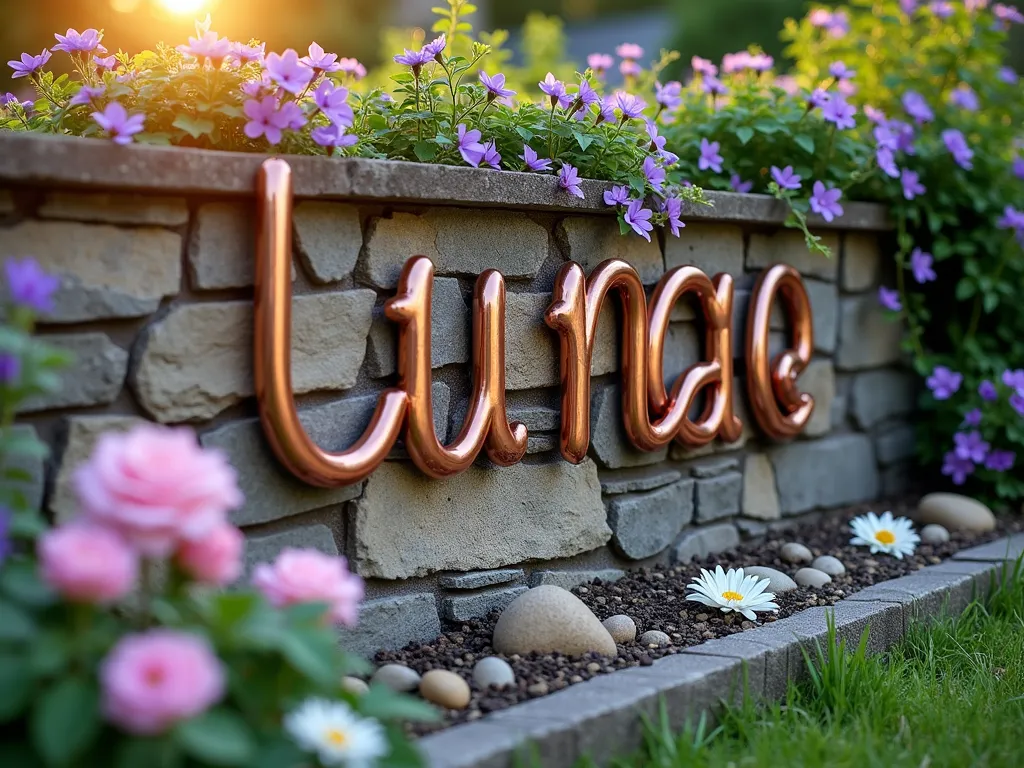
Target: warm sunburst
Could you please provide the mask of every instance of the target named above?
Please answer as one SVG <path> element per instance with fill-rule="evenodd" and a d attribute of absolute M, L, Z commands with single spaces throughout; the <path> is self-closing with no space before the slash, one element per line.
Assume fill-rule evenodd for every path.
<path fill-rule="evenodd" d="M 158 4 L 168 11 L 172 13 L 184 15 L 195 14 L 202 10 L 208 5 L 208 0 L 157 0 Z"/>

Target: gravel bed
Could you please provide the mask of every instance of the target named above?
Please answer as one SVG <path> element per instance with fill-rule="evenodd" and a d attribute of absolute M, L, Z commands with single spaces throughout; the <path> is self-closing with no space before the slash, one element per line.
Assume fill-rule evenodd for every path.
<path fill-rule="evenodd" d="M 770 623 L 810 607 L 830 605 L 866 587 L 942 562 L 961 549 L 980 544 L 1024 528 L 1021 520 L 1000 520 L 996 531 L 985 534 L 951 533 L 950 541 L 940 545 L 920 544 L 913 556 L 900 560 L 882 554 L 871 555 L 868 549 L 850 546 L 849 519 L 868 510 L 891 509 L 894 515 L 907 515 L 915 508 L 917 499 L 903 499 L 888 504 L 876 502 L 827 513 L 820 521 L 770 536 L 766 541 L 683 565 L 640 568 L 613 583 L 594 582 L 571 590 L 602 620 L 621 613 L 635 620 L 638 638 L 645 631 L 658 630 L 668 634 L 672 642 L 668 647 L 648 648 L 635 643 L 618 646 L 619 655 L 611 659 L 593 654 L 571 658 L 560 654 L 495 655 L 490 643 L 498 613 L 454 627 L 430 644 L 412 644 L 399 651 L 377 653 L 377 666 L 388 663 L 405 664 L 421 674 L 431 669 L 449 669 L 468 681 L 473 695 L 468 709 L 446 712 L 442 724 L 410 726 L 410 733 L 421 735 L 463 722 L 479 719 L 484 715 L 618 669 L 652 664 L 654 660 L 712 639 L 738 633 L 756 626 L 737 614 L 724 614 L 686 599 L 688 585 L 703 567 L 721 565 L 724 569 L 758 565 L 772 567 L 792 577 L 801 566 L 783 562 L 777 553 L 784 543 L 794 541 L 806 545 L 815 555 L 834 555 L 845 565 L 846 571 L 821 588 L 799 588 L 776 595 L 779 613 L 758 613 L 760 623 Z M 482 691 L 472 682 L 471 673 L 475 661 L 492 654 L 509 661 L 517 678 L 517 688 Z"/>

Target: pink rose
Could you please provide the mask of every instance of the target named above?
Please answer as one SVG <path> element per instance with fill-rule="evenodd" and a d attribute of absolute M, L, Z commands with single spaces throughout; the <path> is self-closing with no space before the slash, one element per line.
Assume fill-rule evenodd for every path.
<path fill-rule="evenodd" d="M 73 482 L 83 513 L 92 521 L 115 529 L 144 556 L 165 557 L 181 542 L 200 539 L 225 522 L 226 512 L 240 505 L 244 499 L 237 486 L 235 471 L 219 451 L 201 449 L 191 429 L 161 427 L 147 423 L 125 434 L 107 433 L 100 438 L 89 460 L 75 470 Z"/>
<path fill-rule="evenodd" d="M 141 634 L 127 635 L 118 642 L 101 664 L 100 677 L 104 715 L 109 721 L 131 734 L 152 735 L 162 733 L 178 722 L 198 715 L 222 698 L 225 688 L 224 672 L 219 660 L 205 641 L 196 636 L 168 629 L 156 629 Z"/>
<path fill-rule="evenodd" d="M 37 542 L 41 579 L 71 601 L 90 603 L 109 603 L 121 598 L 131 590 L 136 580 L 138 569 L 137 555 L 116 532 L 93 525 L 75 523 L 47 531 Z"/>
<path fill-rule="evenodd" d="M 176 554 L 176 560 L 181 567 L 196 580 L 211 585 L 222 586 L 235 581 L 241 573 L 242 567 L 241 557 L 244 547 L 244 536 L 239 529 L 226 523 L 214 529 L 202 539 L 184 542 Z"/>
<path fill-rule="evenodd" d="M 330 605 L 328 616 L 332 622 L 353 626 L 357 623 L 359 605 L 364 593 L 364 586 L 360 577 L 348 571 L 345 558 L 328 555 L 315 550 L 289 548 L 282 551 L 273 564 L 261 564 L 254 570 L 253 583 L 275 607 L 281 607 L 302 603 L 322 602 Z"/>

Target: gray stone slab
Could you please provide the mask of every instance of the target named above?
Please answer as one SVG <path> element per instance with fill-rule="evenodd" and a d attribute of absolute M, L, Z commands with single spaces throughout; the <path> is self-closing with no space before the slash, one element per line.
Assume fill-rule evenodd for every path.
<path fill-rule="evenodd" d="M 603 582 L 609 583 L 617 581 L 625 575 L 625 571 L 619 569 L 609 568 L 594 570 L 563 570 L 559 571 L 547 570 L 533 572 L 530 577 L 530 586 L 552 585 L 561 587 L 567 590 L 599 579 Z"/>
<path fill-rule="evenodd" d="M 740 514 L 741 503 L 743 494 L 743 475 L 738 472 L 728 472 L 720 476 L 697 480 L 695 495 L 695 515 L 698 523 L 708 522 Z"/>
<path fill-rule="evenodd" d="M 837 343 L 839 298 L 836 284 L 807 278 L 804 283 L 810 302 L 812 313 L 812 325 L 815 350 L 828 354 L 835 352 Z"/>
<path fill-rule="evenodd" d="M 561 415 L 559 410 L 542 406 L 508 406 L 507 413 L 509 422 L 519 422 L 524 424 L 530 432 L 559 430 L 561 422 Z"/>
<path fill-rule="evenodd" d="M 701 559 L 711 554 L 715 554 L 735 548 L 740 544 L 739 533 L 735 525 L 728 523 L 722 523 L 700 527 L 684 532 L 675 545 L 673 551 L 673 562 L 685 563 L 697 558 Z"/>
<path fill-rule="evenodd" d="M 613 542 L 618 551 L 627 558 L 637 560 L 653 556 L 669 546 L 683 528 L 694 518 L 694 480 L 682 479 L 668 486 L 646 493 L 614 496 L 608 503 L 608 522 L 613 532 Z"/>
<path fill-rule="evenodd" d="M 739 660 L 746 664 L 746 681 L 749 693 L 753 696 L 771 701 L 784 697 L 788 683 L 787 668 L 787 657 L 784 647 L 781 652 L 767 645 L 753 642 L 742 637 L 743 633 L 712 640 L 686 649 L 684 655 L 696 655 L 726 657 Z"/>
<path fill-rule="evenodd" d="M 343 629 L 339 631 L 339 644 L 347 650 L 371 658 L 378 650 L 397 650 L 413 642 L 423 643 L 435 640 L 442 633 L 434 595 L 429 592 L 367 600 L 361 606 L 358 626 L 353 629 Z"/>
<path fill-rule="evenodd" d="M 974 580 L 977 597 L 987 597 L 994 588 L 1001 584 L 1004 576 L 1011 572 L 1016 561 L 996 562 L 965 560 L 956 560 L 954 554 L 954 559 L 948 560 L 940 564 L 926 567 L 919 572 L 928 573 L 944 573 L 971 576 Z"/>
<path fill-rule="evenodd" d="M 651 452 L 641 451 L 631 445 L 626 434 L 622 418 L 620 389 L 616 386 L 609 385 L 601 387 L 593 387 L 591 395 L 591 447 L 603 467 L 614 468 L 632 467 L 659 464 L 666 459 L 669 449 L 665 447 Z"/>
<path fill-rule="evenodd" d="M 842 272 L 841 283 L 844 291 L 853 292 L 865 291 L 875 286 L 878 282 L 881 264 L 881 251 L 878 236 L 874 234 L 858 233 L 847 233 L 843 239 Z"/>
<path fill-rule="evenodd" d="M 739 468 L 739 459 L 735 457 L 718 457 L 710 459 L 701 460 L 693 464 L 690 468 L 692 476 L 696 478 L 711 478 L 719 476 Z"/>
<path fill-rule="evenodd" d="M 742 274 L 744 269 L 744 242 L 743 231 L 739 226 L 695 223 L 690 224 L 681 231 L 679 237 L 665 237 L 665 260 L 667 269 L 685 265 L 692 265 L 697 267 L 710 277 L 722 272 L 737 276 Z"/>
<path fill-rule="evenodd" d="M 439 586 L 446 589 L 471 590 L 521 580 L 524 575 L 524 570 L 517 568 L 512 569 L 497 569 L 456 574 L 442 575 L 439 580 Z"/>
<path fill-rule="evenodd" d="M 358 209 L 351 205 L 316 201 L 304 201 L 295 206 L 293 217 L 293 226 L 296 250 L 305 268 L 315 282 L 323 284 L 338 281 L 348 276 L 353 272 L 362 244 L 362 235 Z"/>
<path fill-rule="evenodd" d="M 943 572 L 927 572 L 923 571 L 872 586 L 854 594 L 848 600 L 859 602 L 876 600 L 899 603 L 905 607 L 907 623 L 922 616 L 937 616 L 941 614 L 958 615 L 976 596 L 975 578 L 971 575 Z"/>
<path fill-rule="evenodd" d="M 953 556 L 955 560 L 971 560 L 989 562 L 1000 562 L 1013 563 L 1024 554 L 1024 533 L 1018 533 L 1007 538 L 979 546 L 959 551 Z"/>
<path fill-rule="evenodd" d="M 835 281 L 838 273 L 839 247 L 839 239 L 837 235 L 824 233 L 822 243 L 833 251 L 831 259 L 808 250 L 803 234 L 793 229 L 781 229 L 771 233 L 755 233 L 750 236 L 746 259 L 747 270 L 762 270 L 779 263 L 789 264 L 805 276 L 817 277 L 829 281 Z"/>
<path fill-rule="evenodd" d="M 888 419 L 912 413 L 914 409 L 918 383 L 910 373 L 897 370 L 879 370 L 857 374 L 850 385 L 849 398 L 850 412 L 857 426 L 863 429 L 868 429 Z"/>
<path fill-rule="evenodd" d="M 841 370 L 861 370 L 897 363 L 901 356 L 901 344 L 903 328 L 900 322 L 880 306 L 876 294 L 870 294 L 846 297 L 840 300 L 839 342 L 836 354 L 836 366 Z"/>
<path fill-rule="evenodd" d="M 618 494 L 651 490 L 669 484 L 678 480 L 682 477 L 682 472 L 676 469 L 665 466 L 630 468 L 619 470 L 603 470 L 599 474 L 603 494 Z"/>
<path fill-rule="evenodd" d="M 463 622 L 471 619 L 483 617 L 495 610 L 502 610 L 520 595 L 528 591 L 528 587 L 522 586 L 487 590 L 464 595 L 444 597 L 442 601 L 442 613 L 445 619 L 455 622 Z"/>
<path fill-rule="evenodd" d="M 827 508 L 874 499 L 878 496 L 879 478 L 873 447 L 869 436 L 848 433 L 812 441 L 801 441 L 772 449 L 767 453 L 774 467 L 782 515 L 796 514 L 818 508 Z"/>
<path fill-rule="evenodd" d="M 238 203 L 217 202 L 205 204 L 199 207 L 190 234 L 187 249 L 190 278 L 194 286 L 201 289 L 217 289 L 251 286 L 255 281 L 255 206 Z"/>
<path fill-rule="evenodd" d="M 79 334 L 57 334 L 38 337 L 43 341 L 70 353 L 73 358 L 72 365 L 60 373 L 60 388 L 55 392 L 33 396 L 25 400 L 18 411 L 23 413 L 60 408 L 103 405 L 113 402 L 121 391 L 127 374 L 129 353 L 111 341 L 107 335 L 102 333 L 83 333 Z"/>
<path fill-rule="evenodd" d="M 246 573 L 249 573 L 256 564 L 274 561 L 279 553 L 286 548 L 314 549 L 332 555 L 339 554 L 332 531 L 324 524 L 309 524 L 295 527 L 269 534 L 247 536 L 244 560 Z"/>
<path fill-rule="evenodd" d="M 570 260 L 579 264 L 588 276 L 600 263 L 610 259 L 621 259 L 635 268 L 644 284 L 655 284 L 666 271 L 658 239 L 654 238 L 649 242 L 639 237 L 622 237 L 617 221 L 595 217 L 567 217 L 560 222 L 555 232 L 556 239 Z"/>
<path fill-rule="evenodd" d="M 186 199 L 181 198 L 162 198 L 139 195 L 128 195 L 108 194 L 96 191 L 85 193 L 71 193 L 58 191 L 48 194 L 37 212 L 38 217 L 100 223 L 146 225 L 177 227 L 188 223 L 189 215 Z"/>
<path fill-rule="evenodd" d="M 879 463 L 885 467 L 914 457 L 916 453 L 916 433 L 914 427 L 908 424 L 897 424 L 876 436 L 875 445 L 876 453 Z"/>

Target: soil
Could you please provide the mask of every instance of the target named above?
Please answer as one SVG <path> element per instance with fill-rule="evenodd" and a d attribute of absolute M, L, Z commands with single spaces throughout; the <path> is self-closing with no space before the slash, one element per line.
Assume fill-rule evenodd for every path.
<path fill-rule="evenodd" d="M 646 567 L 630 572 L 614 583 L 592 582 L 572 590 L 601 620 L 622 613 L 636 621 L 638 638 L 645 631 L 658 630 L 668 634 L 672 642 L 669 646 L 655 649 L 642 647 L 637 643 L 618 646 L 619 654 L 614 659 L 591 654 L 580 658 L 558 654 L 496 655 L 490 643 L 498 613 L 454 627 L 430 644 L 412 644 L 399 651 L 381 652 L 376 655 L 377 664 L 402 663 L 422 674 L 433 668 L 455 671 L 471 685 L 472 698 L 468 709 L 446 712 L 441 724 L 411 726 L 410 731 L 415 736 L 479 718 L 486 714 L 622 668 L 651 665 L 655 660 L 712 639 L 738 633 L 757 626 L 736 614 L 724 614 L 686 599 L 688 585 L 704 568 L 719 565 L 726 569 L 757 565 L 772 567 L 792 577 L 801 566 L 783 562 L 777 554 L 784 543 L 792 540 L 808 546 L 815 556 L 834 555 L 846 566 L 846 572 L 821 588 L 801 588 L 776 595 L 779 613 L 758 613 L 759 623 L 767 624 L 813 606 L 828 606 L 868 586 L 903 576 L 927 566 L 937 564 L 962 549 L 1024 529 L 1024 520 L 1000 520 L 996 531 L 982 535 L 951 531 L 951 541 L 940 545 L 920 544 L 914 554 L 901 560 L 881 554 L 871 555 L 868 549 L 850 546 L 849 519 L 872 509 L 891 509 L 894 515 L 908 515 L 916 506 L 916 499 L 906 499 L 886 505 L 866 504 L 826 514 L 819 522 L 769 536 L 768 540 L 683 565 Z M 518 685 L 501 690 L 480 690 L 472 681 L 471 672 L 475 661 L 494 654 L 511 663 Z"/>

